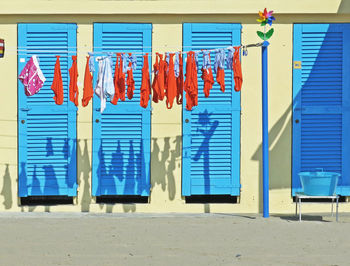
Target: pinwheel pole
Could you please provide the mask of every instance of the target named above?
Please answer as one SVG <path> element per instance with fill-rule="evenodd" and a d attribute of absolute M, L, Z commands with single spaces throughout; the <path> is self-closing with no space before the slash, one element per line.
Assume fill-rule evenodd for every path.
<path fill-rule="evenodd" d="M 266 25 L 272 26 L 272 21 L 276 19 L 272 15 L 273 11 L 267 12 L 266 7 L 263 12 L 259 12 L 260 17 L 257 21 L 261 23 L 261 26 L 264 26 L 264 32 L 257 31 L 258 36 L 263 40 L 262 47 L 262 149 L 263 171 L 263 217 L 268 219 L 269 215 L 269 149 L 268 126 L 268 49 L 269 43 L 267 40 L 273 35 L 274 29 L 272 28 L 266 32 Z"/>
<path fill-rule="evenodd" d="M 268 125 L 268 48 L 269 42 L 264 41 L 262 47 L 262 149 L 263 171 L 263 217 L 268 218 L 269 216 L 269 148 Z"/>

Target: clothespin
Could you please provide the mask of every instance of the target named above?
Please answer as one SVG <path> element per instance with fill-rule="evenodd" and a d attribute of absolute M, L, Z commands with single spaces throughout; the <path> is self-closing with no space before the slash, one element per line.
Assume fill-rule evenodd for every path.
<path fill-rule="evenodd" d="M 247 56 L 248 54 L 248 50 L 246 45 L 242 46 L 242 54 L 243 56 Z"/>

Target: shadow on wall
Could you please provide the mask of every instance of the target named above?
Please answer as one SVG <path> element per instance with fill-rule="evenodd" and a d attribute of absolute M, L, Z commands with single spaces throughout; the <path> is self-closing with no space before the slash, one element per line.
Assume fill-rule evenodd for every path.
<path fill-rule="evenodd" d="M 276 189 L 291 188 L 291 143 L 292 139 L 291 126 L 291 114 L 292 116 L 291 104 L 277 122 L 273 126 L 269 132 L 269 173 L 270 189 Z M 262 194 L 262 145 L 261 143 L 251 158 L 251 159 L 259 162 L 259 210 L 261 213 L 263 209 Z"/>
<path fill-rule="evenodd" d="M 78 184 L 81 189 L 82 180 L 84 183 L 84 185 L 82 189 L 81 206 L 81 211 L 84 212 L 90 212 L 91 196 L 90 177 L 91 165 L 88 151 L 88 147 L 87 138 L 82 141 L 84 142 L 84 146 L 83 151 L 81 150 L 80 145 L 79 145 L 82 140 L 78 140 L 78 144 L 77 147 L 78 151 L 77 156 L 78 156 L 77 161 L 81 163 L 78 164 Z"/>
<path fill-rule="evenodd" d="M 11 208 L 13 203 L 12 198 L 12 193 L 11 178 L 9 168 L 9 164 L 6 164 L 6 167 L 5 172 L 3 176 L 3 184 L 1 194 L 4 198 L 3 204 L 6 210 Z"/>
<path fill-rule="evenodd" d="M 168 197 L 171 201 L 175 199 L 176 190 L 175 177 L 174 172 L 176 168 L 176 164 L 177 160 L 181 155 L 181 136 L 176 136 L 173 142 L 171 137 L 164 137 L 164 144 L 162 150 L 160 148 L 158 142 L 160 138 L 152 138 L 153 144 L 152 143 L 151 160 L 151 168 L 152 172 L 151 177 L 151 188 L 153 188 L 157 185 L 161 185 L 161 189 L 164 191 L 168 190 Z M 171 141 L 175 144 L 175 149 L 171 150 Z M 180 161 L 178 166 L 180 168 Z"/>

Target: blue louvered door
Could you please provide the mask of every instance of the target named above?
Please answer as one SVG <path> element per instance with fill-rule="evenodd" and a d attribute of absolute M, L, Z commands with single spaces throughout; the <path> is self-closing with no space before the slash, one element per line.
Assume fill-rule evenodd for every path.
<path fill-rule="evenodd" d="M 18 120 L 19 184 L 19 197 L 36 196 L 47 196 L 56 195 L 75 196 L 77 190 L 76 175 L 76 108 L 69 98 L 68 88 L 69 84 L 69 77 L 68 70 L 72 62 L 71 58 L 67 54 L 73 55 L 76 51 L 76 24 L 18 24 L 18 72 L 19 74 L 32 55 L 37 55 L 40 61 L 40 66 L 46 79 L 44 85 L 38 93 L 29 97 L 25 95 L 23 84 L 18 80 Z M 61 68 L 64 87 L 64 104 L 56 105 L 53 98 L 54 94 L 51 87 L 56 59 L 55 55 L 61 55 Z"/>
<path fill-rule="evenodd" d="M 115 52 L 131 52 L 138 55 L 137 62 L 137 69 L 134 73 L 135 87 L 134 96 L 132 100 L 126 98 L 125 102 L 118 101 L 118 105 L 113 105 L 107 100 L 106 108 L 102 114 L 100 112 L 100 99 L 95 95 L 93 102 L 93 140 L 92 193 L 94 196 L 115 195 L 134 195 L 149 196 L 150 186 L 150 105 L 145 109 L 140 106 L 141 69 L 143 64 L 142 52 L 147 52 L 151 53 L 151 48 L 152 24 L 97 23 L 94 23 L 94 51 L 97 55 L 101 55 L 105 52 L 113 52 L 113 71 L 116 58 Z M 95 83 L 97 76 L 97 62 L 94 78 Z M 149 57 L 149 66 L 151 72 L 151 61 Z"/>
<path fill-rule="evenodd" d="M 328 171 L 340 173 L 341 177 L 338 183 L 337 193 L 344 195 L 350 195 L 350 144 L 349 140 L 350 130 L 350 24 L 294 24 L 293 58 L 294 62 L 301 61 L 301 69 L 294 66 L 293 73 L 293 155 L 292 178 L 292 195 L 301 190 L 301 186 L 298 173 L 302 171 L 314 171 L 318 168 Z"/>
<path fill-rule="evenodd" d="M 240 195 L 240 93 L 234 91 L 233 72 L 225 68 L 225 80 L 226 88 L 225 93 L 221 93 L 219 85 L 215 82 L 208 99 L 204 97 L 203 88 L 203 81 L 201 80 L 202 54 L 199 57 L 198 82 L 198 106 L 189 111 L 185 109 L 186 103 L 184 99 L 183 108 L 183 150 L 182 193 L 184 196 L 197 195 L 218 195 L 222 194 L 233 195 Z M 222 48 L 233 45 L 240 45 L 241 41 L 241 24 L 189 23 L 183 24 L 183 40 L 184 50 L 196 50 L 218 48 Z M 211 53 L 212 68 L 214 64 L 215 53 Z"/>

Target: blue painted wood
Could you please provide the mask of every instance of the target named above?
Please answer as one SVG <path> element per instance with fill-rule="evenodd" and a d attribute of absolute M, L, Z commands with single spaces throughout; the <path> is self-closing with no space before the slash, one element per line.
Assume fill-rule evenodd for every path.
<path fill-rule="evenodd" d="M 18 95 L 19 165 L 19 197 L 34 196 L 60 195 L 75 196 L 77 192 L 76 143 L 76 107 L 68 99 L 68 89 L 69 79 L 68 70 L 72 62 L 71 58 L 61 57 L 61 69 L 64 88 L 64 103 L 60 106 L 56 105 L 53 99 L 54 94 L 51 89 L 56 54 L 52 54 L 51 50 L 60 50 L 59 55 L 67 55 L 68 51 L 76 52 L 76 24 L 24 24 L 20 23 L 18 27 L 18 47 L 30 50 L 21 52 L 18 58 L 18 72 L 19 74 L 32 55 L 38 55 L 40 65 L 46 79 L 43 87 L 36 95 L 27 97 L 24 92 L 23 84 L 18 80 Z M 45 57 L 40 55 L 50 55 Z"/>
<path fill-rule="evenodd" d="M 302 69 L 293 69 L 293 155 L 292 178 L 292 195 L 302 190 L 298 174 L 302 171 L 314 171 L 318 168 L 322 168 L 326 171 L 342 173 L 338 183 L 337 193 L 345 196 L 350 195 L 350 167 L 348 163 L 350 156 L 350 144 L 347 138 L 350 132 L 350 117 L 349 113 L 350 107 L 350 80 L 347 74 L 350 70 L 349 49 L 350 41 L 349 36 L 350 24 L 294 24 L 293 61 L 302 61 Z"/>
<path fill-rule="evenodd" d="M 233 90 L 234 84 L 232 71 L 225 69 L 225 82 L 226 88 L 225 93 L 221 92 L 218 83 L 214 84 L 213 88 L 210 92 L 209 98 L 204 98 L 203 87 L 203 82 L 200 77 L 201 75 L 202 57 L 200 54 L 199 59 L 198 80 L 198 106 L 189 111 L 185 109 L 186 101 L 184 96 L 183 113 L 183 138 L 182 195 L 186 196 L 195 195 L 210 195 L 219 194 L 240 195 L 240 94 Z M 184 51 L 193 50 L 209 49 L 234 45 L 240 45 L 241 41 L 241 24 L 211 23 L 184 23 L 183 28 L 183 39 Z M 211 53 L 212 68 L 214 63 L 215 53 Z"/>
<path fill-rule="evenodd" d="M 150 146 L 151 120 L 150 105 L 145 109 L 139 106 L 140 98 L 141 72 L 143 61 L 142 57 L 138 57 L 137 69 L 134 73 L 135 87 L 134 96 L 132 100 L 126 99 L 125 103 L 119 100 L 116 106 L 108 102 L 103 114 L 99 113 L 100 101 L 98 97 L 94 97 L 93 102 L 93 148 L 92 179 L 92 193 L 94 196 L 107 195 L 135 195 L 148 196 L 150 189 Z M 152 24 L 98 23 L 94 23 L 94 52 L 100 53 L 103 52 L 147 52 L 151 53 L 151 48 Z M 94 82 L 96 82 L 97 76 L 97 70 L 94 76 Z M 113 65 L 116 58 L 114 53 L 113 58 Z M 149 66 L 151 72 L 151 59 Z M 96 62 L 96 70 L 98 69 Z"/>

